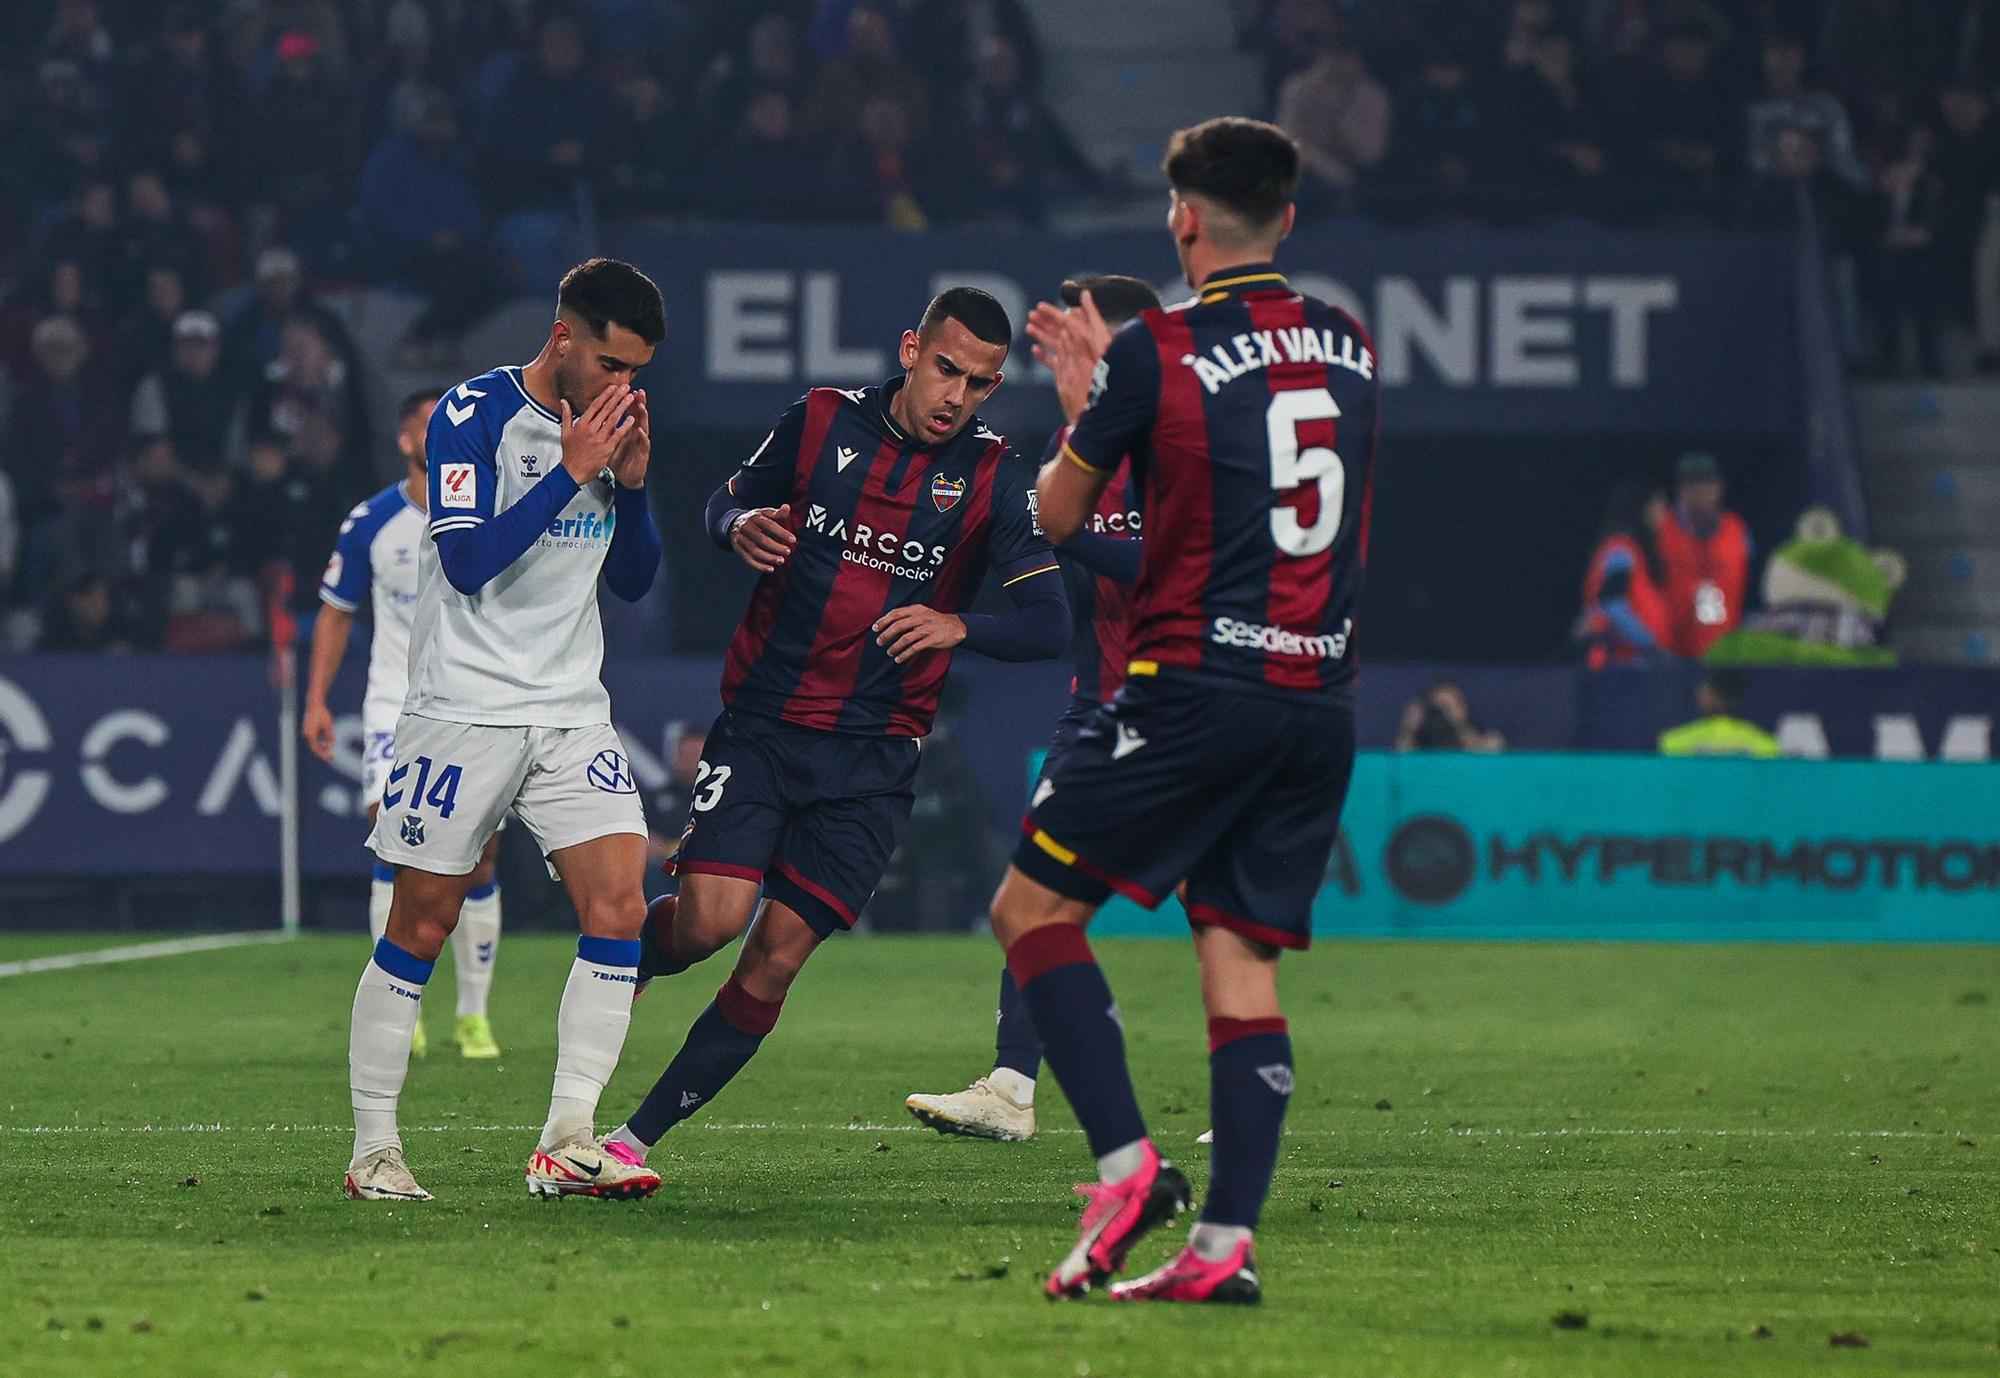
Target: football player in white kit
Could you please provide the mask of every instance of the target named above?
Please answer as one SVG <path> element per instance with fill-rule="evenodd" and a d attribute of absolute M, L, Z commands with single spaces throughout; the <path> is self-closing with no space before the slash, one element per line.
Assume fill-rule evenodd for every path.
<path fill-rule="evenodd" d="M 418 591 L 419 552 L 426 532 L 427 491 L 425 445 L 429 419 L 440 395 L 435 388 L 411 392 L 399 406 L 396 443 L 408 466 L 404 477 L 352 510 L 342 526 L 320 587 L 321 610 L 314 629 L 303 721 L 304 740 L 321 761 L 333 761 L 336 729 L 327 696 L 346 651 L 355 612 L 365 598 L 371 605 L 373 628 L 362 716 L 363 750 L 361 801 L 372 828 L 392 759 L 394 732 L 407 687 L 409 631 Z M 452 939 L 457 991 L 456 1048 L 466 1058 L 491 1059 L 499 1057 L 487 1008 L 502 917 L 496 870 L 497 835 L 483 851 Z M 393 887 L 393 869 L 377 860 L 368 908 L 371 943 L 384 937 Z M 423 1057 L 428 1047 L 421 1018 L 414 1027 L 412 1053 Z"/>
<path fill-rule="evenodd" d="M 613 726 L 601 674 L 603 640 L 596 599 L 599 575 L 615 595 L 634 602 L 650 588 L 661 554 L 643 490 L 651 451 L 646 399 L 632 381 L 665 333 L 659 289 L 630 264 L 594 258 L 564 275 L 549 336 L 532 364 L 495 369 L 445 393 L 428 431 L 429 539 L 423 543 L 406 694 L 370 847 L 396 871 L 388 926 L 355 992 L 350 1033 L 350 1089 L 357 1133 L 343 1188 L 354 1199 L 429 1200 L 405 1164 L 396 1115 L 422 988 L 455 924 L 481 854 L 509 807 L 530 832 L 573 898 L 582 931 L 558 1015 L 558 1050 L 549 1115 L 525 1172 L 531 1194 L 640 1198 L 658 1188 L 658 1174 L 607 1155 L 594 1136 L 593 1117 L 628 1030 L 646 905 L 641 888 L 647 830 L 635 781 Z"/>

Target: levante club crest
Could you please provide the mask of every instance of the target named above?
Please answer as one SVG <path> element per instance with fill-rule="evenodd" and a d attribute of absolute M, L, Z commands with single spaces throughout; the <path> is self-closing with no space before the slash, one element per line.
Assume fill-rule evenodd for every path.
<path fill-rule="evenodd" d="M 932 476 L 930 487 L 930 495 L 937 510 L 941 513 L 947 512 L 959 503 L 967 490 L 968 484 L 966 478 L 949 479 L 940 472 Z"/>

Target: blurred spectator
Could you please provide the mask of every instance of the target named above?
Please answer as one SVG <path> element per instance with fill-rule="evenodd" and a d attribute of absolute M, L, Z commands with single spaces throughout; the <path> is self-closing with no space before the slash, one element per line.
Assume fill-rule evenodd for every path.
<path fill-rule="evenodd" d="M 362 82 L 364 94 L 361 106 L 368 126 L 366 140 L 371 146 L 390 136 L 416 128 L 438 99 L 438 85 L 432 69 L 432 19 L 425 6 L 413 0 L 398 0 L 389 9 L 383 22 L 381 42 L 371 54 Z"/>
<path fill-rule="evenodd" d="M 43 612 L 39 649 L 55 651 L 127 652 L 151 648 L 156 642 L 143 607 L 126 581 L 116 581 L 102 569 L 75 565 L 61 573 L 52 586 Z"/>
<path fill-rule="evenodd" d="M 928 227 L 934 189 L 930 186 L 926 168 L 914 151 L 909 105 L 894 95 L 877 95 L 862 103 L 856 136 L 834 155 L 828 173 L 829 211 L 839 217 L 913 231 Z"/>
<path fill-rule="evenodd" d="M 128 395 L 141 377 L 164 366 L 170 356 L 172 331 L 187 303 L 187 292 L 178 268 L 161 262 L 150 267 L 145 274 L 143 296 L 138 309 L 120 324 L 111 352 L 112 379 L 119 395 Z"/>
<path fill-rule="evenodd" d="M 1669 756 L 1722 756 L 1774 759 L 1782 754 L 1776 738 L 1758 726 L 1737 716 L 1746 685 L 1742 672 L 1724 669 L 1706 672 L 1698 684 L 1695 697 L 1697 719 L 1662 733 L 1658 740 L 1660 753 Z"/>
<path fill-rule="evenodd" d="M 459 119 L 441 95 L 434 95 L 414 129 L 390 135 L 370 152 L 359 178 L 365 254 L 380 278 L 425 295 L 425 308 L 410 327 L 404 346 L 410 366 L 445 365 L 455 360 L 460 335 L 505 295 L 505 277 L 481 238 L 482 218 L 473 186 L 471 156 L 461 147 Z"/>
<path fill-rule="evenodd" d="M 252 96 L 250 140 L 256 175 L 256 199 L 275 208 L 295 236 L 311 233 L 315 215 L 335 215 L 352 168 L 354 112 L 348 88 L 328 66 L 320 35 L 301 29 L 282 34 L 274 49 L 276 61 L 264 84 Z"/>
<path fill-rule="evenodd" d="M 648 803 L 648 818 L 657 821 L 649 836 L 647 854 L 650 871 L 678 850 L 683 831 L 691 815 L 692 797 L 706 743 L 706 735 L 702 729 L 675 722 L 667 727 L 672 744 L 667 763 L 668 778 Z"/>
<path fill-rule="evenodd" d="M 1655 70 L 1640 84 L 1632 119 L 1636 172 L 1674 204 L 1714 210 L 1724 179 L 1731 174 L 1742 146 L 1740 109 L 1715 57 L 1715 41 L 1706 25 L 1686 21 L 1666 33 Z"/>
<path fill-rule="evenodd" d="M 701 183 L 704 210 L 720 220 L 807 220 L 827 213 L 820 197 L 807 193 L 818 188 L 821 161 L 795 137 L 792 99 L 783 92 L 772 88 L 755 94 L 745 109 L 741 128 L 717 144 Z"/>
<path fill-rule="evenodd" d="M 221 370 L 220 328 L 214 316 L 205 311 L 182 312 L 173 325 L 170 364 L 145 376 L 134 391 L 129 416 L 131 434 L 167 436 L 183 468 L 194 475 L 198 490 L 212 508 L 226 493 L 226 481 L 217 489 L 212 481 L 225 475 L 228 439 L 238 400 L 238 388 Z"/>
<path fill-rule="evenodd" d="M 280 356 L 265 368 L 248 393 L 243 421 L 250 434 L 273 433 L 298 446 L 309 432 L 329 430 L 335 435 L 359 439 L 366 436 L 366 420 L 356 379 L 345 362 L 337 356 L 315 319 L 302 315 L 290 319 L 283 328 Z M 350 476 L 350 492 L 366 485 L 369 475 L 357 464 Z M 358 452 L 346 456 L 358 461 Z"/>
<path fill-rule="evenodd" d="M 1737 514 L 1724 508 L 1725 486 L 1715 458 L 1706 452 L 1685 454 L 1677 461 L 1673 504 L 1659 517 L 1655 534 L 1669 629 L 1666 647 L 1675 656 L 1699 659 L 1714 642 L 1741 623 L 1745 609 L 1753 549 L 1747 526 Z"/>
<path fill-rule="evenodd" d="M 178 576 L 203 574 L 222 564 L 225 553 L 225 527 L 211 519 L 201 499 L 183 482 L 183 471 L 170 440 L 157 435 L 137 437 L 133 445 L 127 475 L 120 495 L 117 519 L 129 570 L 143 578 L 146 587 L 166 596 Z"/>
<path fill-rule="evenodd" d="M 1579 73 L 1576 40 L 1568 31 L 1549 25 L 1526 40 L 1526 60 L 1511 78 L 1507 104 L 1510 114 L 1509 142 L 1526 179 L 1547 186 L 1563 186 L 1596 181 L 1605 175 L 1611 122 L 1605 103 L 1593 83 Z"/>
<path fill-rule="evenodd" d="M 1037 99 L 1042 95 L 1043 60 L 1034 25 L 1022 0 L 956 0 L 952 3 L 938 3 L 934 0 L 893 0 L 892 11 L 903 50 L 920 70 L 921 77 L 940 100 L 971 83 L 989 43 L 997 39 L 1009 45 L 1019 69 L 1021 85 Z"/>
<path fill-rule="evenodd" d="M 57 258 L 47 264 L 39 277 L 26 284 L 18 284 L 0 317 L 0 361 L 17 381 L 33 369 L 31 338 L 41 321 L 57 315 L 72 320 L 82 328 L 95 353 L 108 348 L 110 327 L 80 264 L 74 259 Z"/>
<path fill-rule="evenodd" d="M 1337 204 L 1345 201 L 1362 175 L 1382 162 L 1390 142 L 1391 108 L 1387 89 L 1370 75 L 1359 49 L 1348 36 L 1336 34 L 1324 41 L 1312 65 L 1286 79 L 1278 99 L 1276 121 L 1298 140 L 1307 197 L 1316 192 Z"/>
<path fill-rule="evenodd" d="M 119 440 L 120 409 L 115 406 L 103 369 L 90 367 L 92 348 L 82 328 L 68 316 L 52 316 L 39 323 L 31 337 L 32 370 L 15 384 L 11 408 L 12 426 L 5 454 L 24 511 L 38 517 L 57 507 L 99 509 L 109 507 Z"/>
<path fill-rule="evenodd" d="M 220 513 L 228 536 L 229 557 L 234 572 L 261 581 L 277 566 L 289 566 L 294 576 L 295 597 L 300 608 L 308 608 L 315 599 L 318 577 L 341 520 L 351 508 L 357 486 L 341 472 L 344 444 L 337 429 L 316 420 L 292 440 L 275 433 L 260 434 L 250 442 L 245 473 Z"/>
<path fill-rule="evenodd" d="M 1748 168 L 1756 176 L 1779 175 L 1779 141 L 1786 130 L 1808 134 L 1815 140 L 1828 167 L 1852 188 L 1864 188 L 1869 177 L 1856 152 L 1854 136 L 1846 111 L 1831 93 L 1806 87 L 1807 51 L 1801 38 L 1781 30 L 1765 37 L 1761 54 L 1763 81 L 1760 98 L 1750 107 L 1747 155 Z"/>
<path fill-rule="evenodd" d="M 1396 134 L 1389 151 L 1388 166 L 1395 180 L 1422 209 L 1464 208 L 1476 171 L 1486 164 L 1492 131 L 1490 114 L 1474 87 L 1469 66 L 1451 45 L 1441 44 L 1428 50 L 1419 60 L 1414 80 L 1405 84 L 1395 95 L 1393 121 Z"/>
<path fill-rule="evenodd" d="M 1834 91 L 1853 106 L 1880 92 L 1893 92 L 1908 96 L 1937 86 L 1945 74 L 1949 48 L 1945 30 L 1947 6 L 1935 0 L 1829 0 L 1820 41 L 1821 67 Z"/>
<path fill-rule="evenodd" d="M 1940 345 L 1947 304 L 1944 295 L 1945 276 L 1937 239 L 1943 209 L 1944 181 L 1933 159 L 1938 135 L 1927 125 L 1908 129 L 1902 154 L 1879 171 L 1879 228 L 1871 253 L 1864 258 L 1864 291 L 1873 329 L 1875 367 L 1891 376 L 1905 372 L 1905 335 L 1914 336 L 1917 374 L 1932 379 L 1942 372 Z"/>
<path fill-rule="evenodd" d="M 1537 46 L 1546 35 L 1556 31 L 1560 17 L 1554 0 L 1512 0 L 1507 29 L 1500 48 L 1502 66 L 1517 71 L 1525 70 L 1535 65 Z"/>
<path fill-rule="evenodd" d="M 806 94 L 805 71 L 797 28 L 784 14 L 770 13 L 759 19 L 751 29 L 741 53 L 719 53 L 706 73 L 697 99 L 698 125 L 712 139 L 730 138 L 745 127 L 750 105 L 760 96 L 772 92 L 786 95 L 788 112 L 795 113 Z"/>
<path fill-rule="evenodd" d="M 106 287 L 129 302 L 146 290 L 145 276 L 157 265 L 168 265 L 178 273 L 186 293 L 197 298 L 206 294 L 207 276 L 201 244 L 182 208 L 176 203 L 159 169 L 142 167 L 132 170 L 126 178 L 125 213 L 120 226 L 118 277 Z"/>
<path fill-rule="evenodd" d="M 528 212 L 569 214 L 581 188 L 597 165 L 596 154 L 607 127 L 604 83 L 593 73 L 584 71 L 586 52 L 582 32 L 574 21 L 557 15 L 544 21 L 537 36 L 533 59 L 515 69 L 484 114 L 486 141 L 480 155 L 483 183 L 494 207 L 501 214 Z"/>
<path fill-rule="evenodd" d="M 844 53 L 823 63 L 803 114 L 802 131 L 808 142 L 821 147 L 837 146 L 859 135 L 865 142 L 878 143 L 864 127 L 863 111 L 878 101 L 891 101 L 904 107 L 900 125 L 905 141 L 928 127 L 931 100 L 927 85 L 902 57 L 887 15 L 873 4 L 856 4 L 848 13 L 845 28 L 847 43 Z M 878 116 L 876 136 L 885 131 L 886 119 Z"/>
<path fill-rule="evenodd" d="M 1936 255 L 1939 297 L 1950 320 L 1973 327 L 1982 344 L 1982 365 L 2000 368 L 2000 274 L 1982 293 L 1977 278 L 1977 263 L 1983 239 L 1994 238 L 1996 258 L 2000 260 L 2000 121 L 1995 120 L 1992 97 L 1977 85 L 1959 81 L 1947 87 L 1941 97 L 1936 161 L 1940 178 Z M 2000 11 L 1991 17 L 1995 28 L 2000 28 Z M 1982 323 L 1981 315 L 1995 318 Z"/>
<path fill-rule="evenodd" d="M 975 204 L 969 208 L 977 218 L 1038 226 L 1045 216 L 1051 174 L 1057 174 L 1078 190 L 1098 189 L 1106 180 L 1079 149 L 1067 128 L 1028 83 L 1018 50 L 1010 39 L 995 33 L 980 45 L 976 76 L 966 96 L 974 157 L 970 171 L 976 179 Z"/>
<path fill-rule="evenodd" d="M 116 184 L 110 177 L 93 175 L 80 185 L 66 212 L 55 220 L 42 240 L 42 257 L 75 263 L 92 292 L 106 292 L 118 283 L 123 260 L 123 245 Z"/>
<path fill-rule="evenodd" d="M 199 5 L 175 2 L 164 9 L 157 41 L 145 47 L 129 64 L 124 81 L 126 145 L 130 153 L 146 165 L 167 168 L 174 185 L 193 200 L 220 205 L 235 201 L 240 185 L 235 160 L 247 98 L 237 74 L 215 51 Z"/>
<path fill-rule="evenodd" d="M 1660 658 L 1669 644 L 1671 624 L 1662 585 L 1662 567 L 1657 534 L 1666 514 L 1665 497 L 1656 489 L 1627 480 L 1614 491 L 1586 577 L 1578 636 L 1585 646 L 1586 664 L 1591 670 L 1640 664 Z"/>
<path fill-rule="evenodd" d="M 288 322 L 301 317 L 310 319 L 354 377 L 359 356 L 341 318 L 307 292 L 302 264 L 297 254 L 286 247 L 267 248 L 257 259 L 252 293 L 224 321 L 223 370 L 236 385 L 247 387 L 279 358 L 284 329 Z"/>
<path fill-rule="evenodd" d="M 1261 53 L 1266 97 L 1274 105 L 1281 100 L 1286 81 L 1315 62 L 1328 41 L 1347 30 L 1333 0 L 1276 0 L 1257 6 L 1261 13 L 1252 25 L 1253 39 Z M 1378 55 L 1388 49 L 1377 34 Z"/>
<path fill-rule="evenodd" d="M 614 85 L 612 118 L 620 135 L 611 143 L 600 175 L 603 183 L 602 210 L 606 216 L 659 216 L 688 210 L 694 190 L 686 149 L 689 121 L 663 79 L 650 69 L 638 68 L 624 74 Z"/>
<path fill-rule="evenodd" d="M 35 74 L 37 87 L 30 101 L 25 150 L 32 173 L 30 191 L 41 202 L 61 200 L 73 194 L 87 180 L 106 176 L 115 136 L 114 90 L 111 85 L 87 73 L 72 58 L 52 57 L 41 62 Z"/>
<path fill-rule="evenodd" d="M 1505 737 L 1499 731 L 1479 729 L 1472 716 L 1469 702 L 1461 686 L 1452 681 L 1440 681 L 1405 705 L 1395 746 L 1398 751 L 1462 751 L 1480 753 L 1496 753 L 1505 749 Z"/>

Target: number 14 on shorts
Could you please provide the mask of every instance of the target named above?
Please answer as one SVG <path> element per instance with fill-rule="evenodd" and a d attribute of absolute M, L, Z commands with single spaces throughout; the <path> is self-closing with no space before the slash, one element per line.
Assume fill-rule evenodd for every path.
<path fill-rule="evenodd" d="M 382 805 L 385 812 L 400 807 L 404 798 L 403 784 L 413 767 L 417 770 L 414 785 L 409 792 L 409 809 L 414 810 L 427 806 L 436 809 L 440 818 L 449 819 L 455 807 L 456 795 L 463 774 L 461 765 L 448 763 L 438 767 L 427 755 L 420 755 L 410 762 L 396 764 L 387 777 Z"/>

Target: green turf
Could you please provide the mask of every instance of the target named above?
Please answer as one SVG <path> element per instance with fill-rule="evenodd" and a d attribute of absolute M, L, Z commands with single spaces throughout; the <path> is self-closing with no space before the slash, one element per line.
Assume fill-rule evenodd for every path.
<path fill-rule="evenodd" d="M 436 1053 L 415 1068 L 403 1105 L 413 1166 L 440 1200 L 423 1208 L 349 1204 L 336 1191 L 346 1152 L 343 1031 L 362 944 L 331 939 L 1 980 L 0 1373 L 259 1374 L 1007 1374 L 1072 1375 L 1982 1373 L 2000 1367 L 2000 951 L 1966 949 L 1816 949 L 1327 944 L 1286 966 L 1300 1087 L 1260 1246 L 1268 1300 L 1260 1311 L 1043 1303 L 1036 1289 L 1073 1227 L 1069 1187 L 1089 1166 L 1068 1112 L 1046 1103 L 1042 1139 L 1020 1146 L 948 1141 L 911 1127 L 899 1105 L 906 1092 L 955 1088 L 984 1065 L 996 955 L 978 940 L 842 940 L 815 960 L 764 1054 L 726 1094 L 655 1153 L 668 1185 L 646 1204 L 530 1201 L 519 1174 L 545 1101 L 567 942 L 523 936 L 504 945 L 493 1012 L 507 1058 L 481 1066 Z M 1184 943 L 1102 942 L 1126 1023 L 1154 1133 L 1204 1181 L 1205 1047 Z M 713 965 L 648 995 L 605 1109 L 610 1120 L 631 1106 L 724 973 Z M 448 1033 L 449 970 L 440 970 L 430 1032 Z M 1869 1348 L 1829 1348 L 1833 1334 L 1864 1336 Z"/>

